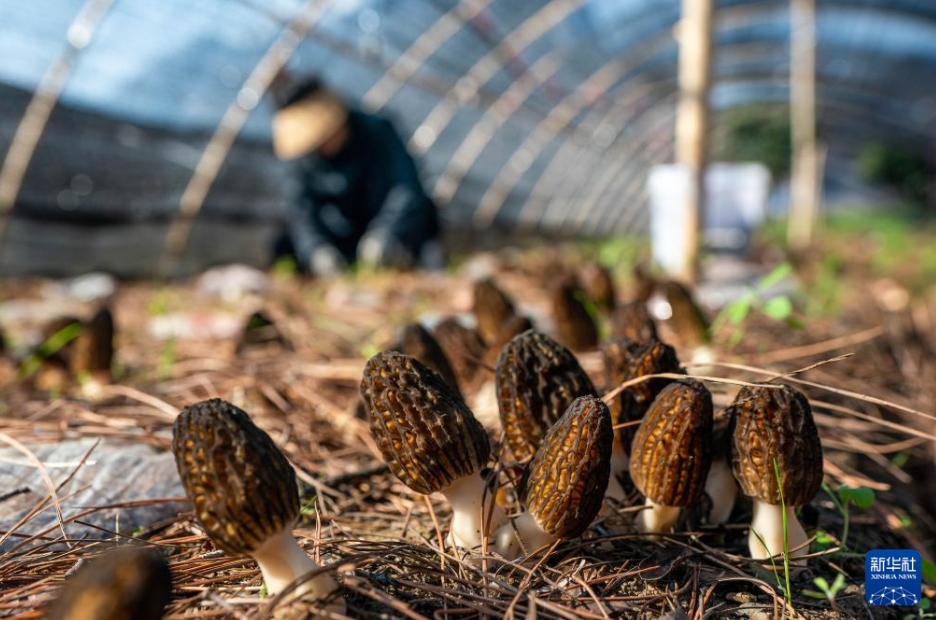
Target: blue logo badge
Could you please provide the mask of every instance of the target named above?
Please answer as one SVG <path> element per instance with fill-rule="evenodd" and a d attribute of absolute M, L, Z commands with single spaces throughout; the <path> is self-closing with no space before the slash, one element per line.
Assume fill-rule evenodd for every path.
<path fill-rule="evenodd" d="M 906 549 L 896 550 L 874 550 L 867 553 L 865 563 L 865 599 L 869 604 L 879 606 L 917 606 L 921 599 L 921 556 L 918 551 Z"/>

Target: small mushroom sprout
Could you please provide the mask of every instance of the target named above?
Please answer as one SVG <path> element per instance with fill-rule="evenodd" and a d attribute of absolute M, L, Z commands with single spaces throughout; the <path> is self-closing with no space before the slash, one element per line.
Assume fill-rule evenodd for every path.
<path fill-rule="evenodd" d="M 810 502 L 820 488 L 823 475 L 823 460 L 821 444 L 808 400 L 802 393 L 786 385 L 743 386 L 728 411 L 732 421 L 731 454 L 733 472 L 743 492 L 754 500 L 753 515 L 748 541 L 752 559 L 768 559 L 784 552 L 784 519 L 786 522 L 787 542 L 790 558 L 795 564 L 804 565 L 808 538 L 796 515 L 795 509 Z"/>
<path fill-rule="evenodd" d="M 209 399 L 184 408 L 175 421 L 172 446 L 180 476 L 187 495 L 193 503 L 198 520 L 215 545 L 230 555 L 251 555 L 259 566 L 268 594 L 274 595 L 319 567 L 298 544 L 292 532 L 299 516 L 299 498 L 295 472 L 286 458 L 267 433 L 255 425 L 244 411 L 221 399 Z M 309 604 L 317 609 L 344 613 L 345 605 L 338 592 L 338 584 L 329 574 L 323 573 L 303 581 L 294 591 L 290 600 Z"/>
<path fill-rule="evenodd" d="M 169 567 L 161 555 L 153 549 L 140 546 L 132 546 L 109 551 L 83 565 L 66 582 L 46 616 L 47 620 L 158 620 L 163 617 L 164 610 L 171 597 L 172 577 Z"/>
<path fill-rule="evenodd" d="M 576 398 L 554 426 L 550 428 L 526 470 L 520 484 L 520 502 L 527 509 L 511 523 L 504 526 L 498 534 L 498 553 L 509 559 L 514 559 L 523 551 L 529 553 L 561 539 L 569 539 L 580 535 L 587 529 L 600 510 L 610 474 L 610 463 L 613 434 L 610 411 L 603 401 L 593 395 Z"/>
<path fill-rule="evenodd" d="M 690 378 L 670 384 L 661 391 L 646 413 L 633 441 L 630 457 L 630 474 L 637 488 L 645 495 L 648 508 L 639 513 L 637 521 L 638 530 L 651 533 L 666 533 L 672 531 L 682 508 L 690 506 L 701 498 L 711 461 L 710 448 L 713 424 L 712 396 L 702 383 Z"/>
<path fill-rule="evenodd" d="M 412 490 L 426 495 L 437 492 L 445 496 L 453 510 L 450 539 L 455 546 L 471 551 L 481 548 L 491 540 L 491 533 L 506 521 L 504 513 L 493 501 L 481 472 L 490 458 L 490 441 L 483 427 L 462 400 L 440 376 L 414 358 L 395 351 L 385 351 L 374 356 L 366 364 L 360 390 L 368 415 L 371 432 L 384 459 L 392 472 Z"/>

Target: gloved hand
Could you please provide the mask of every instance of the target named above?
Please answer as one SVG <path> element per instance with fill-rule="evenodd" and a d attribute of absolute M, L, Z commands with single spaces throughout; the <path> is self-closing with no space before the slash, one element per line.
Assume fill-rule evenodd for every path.
<path fill-rule="evenodd" d="M 333 246 L 329 245 L 321 245 L 313 250 L 310 255 L 308 263 L 308 268 L 311 273 L 320 277 L 331 277 L 339 274 L 347 270 L 348 265 L 342 254 Z"/>
<path fill-rule="evenodd" d="M 389 267 L 406 268 L 412 266 L 413 258 L 410 252 L 392 235 L 384 231 L 370 231 L 363 236 L 357 247 L 358 261 L 370 267 Z"/>

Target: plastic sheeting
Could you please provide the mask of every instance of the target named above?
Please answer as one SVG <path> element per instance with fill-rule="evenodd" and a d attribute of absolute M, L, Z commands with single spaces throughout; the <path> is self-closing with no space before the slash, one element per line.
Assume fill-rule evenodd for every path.
<path fill-rule="evenodd" d="M 75 18 L 91 0 L 20 0 L 0 4 L 0 153 L 5 154 L 33 93 L 58 59 L 71 59 L 60 97 L 31 157 L 0 251 L 0 271 L 71 270 L 76 263 L 66 258 L 87 245 L 82 266 L 136 273 L 154 270 L 206 146 L 233 105 L 247 115 L 204 198 L 194 203 L 194 227 L 184 243 L 189 267 L 237 259 L 258 263 L 285 204 L 281 166 L 268 154 L 270 105 L 250 75 L 272 46 L 283 45 L 283 30 L 311 5 L 317 17 L 285 63 L 293 73 L 317 72 L 352 101 L 393 118 L 421 164 L 424 181 L 438 201 L 449 229 L 591 235 L 646 230 L 645 179 L 650 166 L 671 161 L 676 90 L 676 0 L 443 1 L 337 0 L 204 0 L 200 2 L 112 0 L 92 32 L 74 28 Z M 930 0 L 818 0 L 819 130 L 828 147 L 829 184 L 853 182 L 850 163 L 863 142 L 887 138 L 931 145 L 936 129 L 936 95 L 931 78 L 936 60 L 936 5 Z M 717 3 L 713 106 L 716 113 L 742 103 L 787 100 L 789 13 L 787 2 L 730 0 Z M 95 233 L 93 245 L 80 231 L 89 226 L 120 226 L 117 237 Z M 43 224 L 53 221 L 79 231 L 69 235 L 43 233 Z M 138 252 L 130 262 L 114 249 L 126 244 Z M 216 231 L 246 228 L 254 234 L 225 233 L 221 244 Z"/>

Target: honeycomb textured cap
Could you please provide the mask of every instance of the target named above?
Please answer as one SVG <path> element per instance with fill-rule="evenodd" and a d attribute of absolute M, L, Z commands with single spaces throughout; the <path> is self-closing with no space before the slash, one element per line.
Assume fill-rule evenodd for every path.
<path fill-rule="evenodd" d="M 174 422 L 173 447 L 177 468 L 187 495 L 194 504 L 196 516 L 216 546 L 230 554 L 239 555 L 249 554 L 271 536 L 294 525 L 299 515 L 299 499 L 295 471 L 267 433 L 255 425 L 244 411 L 221 399 L 211 399 L 185 407 Z"/>
<path fill-rule="evenodd" d="M 702 496 L 706 477 L 711 464 L 710 452 L 713 428 L 713 407 L 711 393 L 698 381 L 687 379 L 667 385 L 655 399 L 646 413 L 631 446 L 630 473 L 635 485 L 644 495 L 657 504 L 674 507 L 690 506 Z"/>
<path fill-rule="evenodd" d="M 488 278 L 476 282 L 473 289 L 473 312 L 477 321 L 478 330 L 485 342 L 490 343 L 495 340 L 503 324 L 515 315 L 515 308 L 512 301 L 497 285 L 492 279 Z"/>
<path fill-rule="evenodd" d="M 555 425 L 550 428 L 534 457 L 528 466 L 521 484 L 521 500 L 545 532 L 559 538 L 571 538 L 579 535 L 587 529 L 600 510 L 610 477 L 610 462 L 613 440 L 613 431 L 609 409 L 601 399 L 593 396 L 585 396 L 575 399 Z"/>
<path fill-rule="evenodd" d="M 464 326 L 455 317 L 448 317 L 440 322 L 433 331 L 433 335 L 448 359 L 460 386 L 466 391 L 476 386 L 476 382 L 483 377 L 483 364 L 487 351 L 487 347 L 477 330 Z"/>
<path fill-rule="evenodd" d="M 163 558 L 153 549 L 142 547 L 126 547 L 110 551 L 86 563 L 66 582 L 46 616 L 47 620 L 157 620 L 163 617 L 163 612 L 171 597 L 172 577 L 168 566 Z"/>
<path fill-rule="evenodd" d="M 501 420 L 509 448 L 517 460 L 523 460 L 534 454 L 547 432 L 577 397 L 596 394 L 595 390 L 589 378 L 570 351 L 542 332 L 529 330 L 513 338 L 503 349 L 497 363 L 495 374 L 496 389 Z"/>
<path fill-rule="evenodd" d="M 461 393 L 458 381 L 447 356 L 438 342 L 420 323 L 412 322 L 404 327 L 399 341 L 392 349 L 413 357 L 441 376 L 461 398 Z"/>
<path fill-rule="evenodd" d="M 535 328 L 530 317 L 519 315 L 510 318 L 501 325 L 500 330 L 494 340 L 488 342 L 488 350 L 485 359 L 489 367 L 496 367 L 500 355 L 504 348 L 513 338 L 522 333 Z"/>
<path fill-rule="evenodd" d="M 483 427 L 470 410 L 441 377 L 414 358 L 395 351 L 384 351 L 367 361 L 360 389 L 370 423 L 371 432 L 390 470 L 405 484 L 415 491 L 425 494 L 441 491 L 458 479 L 477 473 L 486 465 L 490 455 L 490 442 Z"/>
<path fill-rule="evenodd" d="M 789 506 L 801 506 L 810 502 L 820 488 L 823 475 L 823 461 L 821 444 L 808 399 L 801 393 L 788 385 L 743 386 L 728 411 L 731 421 L 731 456 L 733 473 L 745 494 L 772 504 L 781 504 L 781 486 L 774 468 L 776 462 L 782 487 L 784 503 Z"/>

